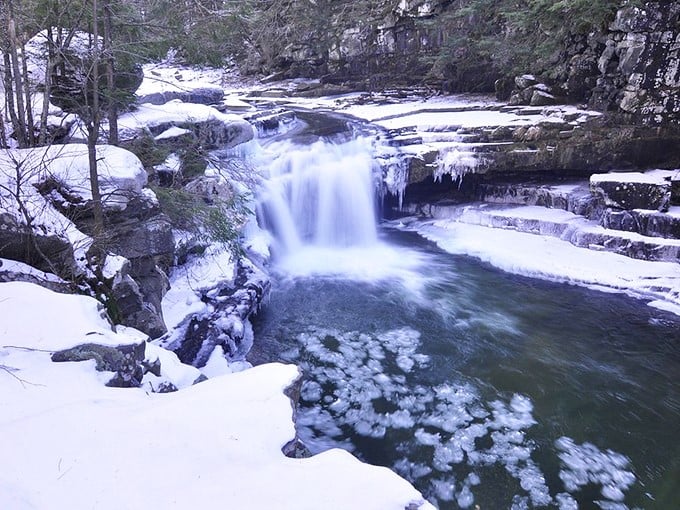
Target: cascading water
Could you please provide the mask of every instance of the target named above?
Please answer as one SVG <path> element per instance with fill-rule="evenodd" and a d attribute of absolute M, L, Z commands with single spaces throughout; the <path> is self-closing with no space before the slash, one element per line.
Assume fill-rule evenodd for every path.
<path fill-rule="evenodd" d="M 412 253 L 405 253 L 379 240 L 377 228 L 377 198 L 381 189 L 381 166 L 377 159 L 372 137 L 359 137 L 335 143 L 322 138 L 306 145 L 284 141 L 266 145 L 266 152 L 275 156 L 260 159 L 259 168 L 268 176 L 258 197 L 258 218 L 260 225 L 271 234 L 270 246 L 276 262 L 275 267 L 289 276 L 342 275 L 362 280 L 377 280 L 388 277 L 413 281 L 416 277 L 412 270 L 420 264 L 420 258 Z"/>
<path fill-rule="evenodd" d="M 323 140 L 305 146 L 288 143 L 276 149 L 281 153 L 268 167 L 269 176 L 260 199 L 258 214 L 263 225 L 274 234 L 276 252 L 283 256 L 307 247 L 344 248 L 356 246 L 367 246 L 378 242 L 375 218 L 375 167 L 370 140 L 360 138 L 342 143 L 333 143 Z"/>

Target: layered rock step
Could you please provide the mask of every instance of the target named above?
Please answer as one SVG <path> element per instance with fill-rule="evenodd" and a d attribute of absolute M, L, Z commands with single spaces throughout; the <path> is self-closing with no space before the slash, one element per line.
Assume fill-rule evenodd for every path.
<path fill-rule="evenodd" d="M 611 252 L 637 259 L 656 261 L 680 261 L 680 206 L 669 206 L 673 199 L 672 180 L 677 172 L 669 171 L 654 171 L 646 173 L 626 173 L 594 174 L 590 180 L 556 184 L 506 183 L 481 184 L 477 186 L 475 198 L 480 201 L 469 204 L 442 202 L 407 206 L 409 211 L 436 220 L 446 220 L 492 228 L 510 229 L 525 233 L 556 237 L 582 248 Z"/>
<path fill-rule="evenodd" d="M 680 240 L 645 236 L 637 233 L 615 230 L 602 227 L 596 222 L 570 212 L 559 209 L 552 209 L 540 206 L 509 206 L 479 203 L 467 205 L 434 204 L 411 210 L 434 219 L 445 219 L 473 225 L 514 230 L 520 232 L 555 237 L 567 241 L 576 246 L 593 250 L 612 252 L 637 259 L 656 261 L 678 261 L 680 257 Z"/>

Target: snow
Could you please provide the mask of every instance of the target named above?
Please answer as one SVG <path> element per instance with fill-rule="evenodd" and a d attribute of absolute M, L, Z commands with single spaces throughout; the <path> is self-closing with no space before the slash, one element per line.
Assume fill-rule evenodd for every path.
<path fill-rule="evenodd" d="M 157 63 L 143 66 L 144 79 L 135 93 L 139 98 L 150 94 L 172 92 L 189 92 L 193 90 L 220 87 L 225 79 L 225 70 L 214 68 L 195 68 Z"/>
<path fill-rule="evenodd" d="M 139 105 L 135 111 L 128 112 L 120 116 L 118 121 L 119 135 L 122 140 L 132 139 L 138 136 L 143 131 L 167 124 L 177 124 L 200 123 L 215 121 L 228 125 L 239 126 L 243 132 L 239 143 L 246 142 L 252 138 L 253 134 L 252 128 L 249 123 L 237 115 L 222 113 L 210 106 L 201 104 L 185 103 L 179 100 L 174 100 L 161 105 L 145 104 Z"/>
<path fill-rule="evenodd" d="M 174 126 L 173 126 L 155 137 L 153 138 L 157 141 L 176 138 L 188 134 L 192 134 L 191 130 Z"/>
<path fill-rule="evenodd" d="M 650 173 L 634 172 L 611 172 L 613 173 L 597 174 L 592 174 L 590 178 L 591 184 L 595 185 L 601 182 L 615 182 L 624 184 L 628 183 L 653 184 L 658 185 L 668 185 L 669 183 L 664 178 L 664 174 L 649 172 Z"/>
<path fill-rule="evenodd" d="M 213 244 L 202 256 L 194 257 L 187 263 L 174 269 L 170 277 L 170 289 L 164 297 L 162 302 L 163 316 L 168 329 L 172 329 L 178 325 L 189 315 L 200 313 L 207 310 L 207 305 L 201 300 L 200 291 L 216 288 L 220 283 L 234 282 L 236 265 L 230 252 Z"/>
<path fill-rule="evenodd" d="M 432 508 L 411 485 L 387 469 L 363 464 L 346 452 L 335 449 L 308 459 L 289 459 L 280 450 L 295 434 L 291 403 L 282 391 L 298 377 L 298 370 L 292 365 L 272 364 L 208 380 L 171 394 L 154 394 L 141 389 L 108 388 L 102 384 L 102 375 L 94 372 L 94 362 L 52 363 L 49 351 L 84 341 L 127 343 L 138 340 L 140 335 L 124 327 L 116 334 L 99 314 L 96 301 L 86 297 L 57 294 L 34 285 L 14 282 L 0 284 L 0 408 L 0 449 L 6 469 L 0 471 L 0 507 L 16 510 L 53 508 L 90 509 L 206 508 L 235 508 L 403 510 L 411 501 L 423 508 Z M 149 345 L 152 355 L 160 355 L 168 371 L 178 370 L 177 381 L 189 375 L 176 360 L 174 366 L 162 350 Z"/>
<path fill-rule="evenodd" d="M 672 262 L 655 262 L 633 259 L 613 253 L 578 248 L 568 242 L 552 237 L 541 236 L 508 230 L 487 228 L 482 226 L 457 223 L 451 220 L 414 223 L 409 227 L 450 253 L 470 255 L 508 272 L 527 276 L 609 290 L 624 292 L 639 297 L 663 302 L 669 305 L 655 303 L 655 307 L 672 311 L 680 307 L 680 266 Z"/>
<path fill-rule="evenodd" d="M 102 274 L 104 278 L 111 279 L 115 277 L 123 268 L 128 261 L 126 258 L 118 255 L 107 254 L 102 269 Z"/>
<path fill-rule="evenodd" d="M 103 305 L 89 297 L 76 295 L 62 295 L 30 283 L 18 282 L 0 283 L 0 308 L 3 320 L 0 326 L 0 336 L 3 344 L 21 348 L 43 349 L 50 351 L 62 350 L 84 343 L 93 342 L 109 345 L 117 345 L 125 343 L 125 339 L 118 336 L 108 321 L 103 318 Z M 40 320 L 34 320 L 38 309 Z"/>

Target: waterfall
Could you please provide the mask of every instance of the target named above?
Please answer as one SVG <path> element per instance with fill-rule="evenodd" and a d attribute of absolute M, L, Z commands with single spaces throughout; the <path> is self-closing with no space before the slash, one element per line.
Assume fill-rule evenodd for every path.
<path fill-rule="evenodd" d="M 375 191 L 376 187 L 376 166 L 371 141 L 365 138 L 358 138 L 342 143 L 334 143 L 321 139 L 307 145 L 300 145 L 289 142 L 276 144 L 275 151 L 278 155 L 263 170 L 269 174 L 259 199 L 258 216 L 262 225 L 273 234 L 274 240 L 273 249 L 279 255 L 287 255 L 306 247 L 313 247 L 338 249 L 374 245 L 377 241 Z"/>

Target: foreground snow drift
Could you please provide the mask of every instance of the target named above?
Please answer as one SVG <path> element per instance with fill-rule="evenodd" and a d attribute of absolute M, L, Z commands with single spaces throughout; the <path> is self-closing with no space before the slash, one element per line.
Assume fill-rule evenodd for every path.
<path fill-rule="evenodd" d="M 414 500 L 422 508 L 431 508 L 409 484 L 387 469 L 363 465 L 345 451 L 335 450 L 307 459 L 288 459 L 280 450 L 294 435 L 291 403 L 282 391 L 298 377 L 297 368 L 276 363 L 210 380 L 172 394 L 150 394 L 142 390 L 106 388 L 92 361 L 76 363 L 52 363 L 49 356 L 53 350 L 85 341 L 101 341 L 111 344 L 135 342 L 140 336 L 130 329 L 114 332 L 100 316 L 95 302 L 89 298 L 57 294 L 34 285 L 14 282 L 0 284 L 0 409 L 0 449 L 6 469 L 0 470 L 0 508 L 23 509 L 137 509 L 158 508 L 315 509 L 323 508 L 404 509 Z"/>

